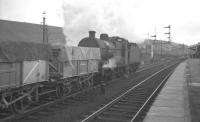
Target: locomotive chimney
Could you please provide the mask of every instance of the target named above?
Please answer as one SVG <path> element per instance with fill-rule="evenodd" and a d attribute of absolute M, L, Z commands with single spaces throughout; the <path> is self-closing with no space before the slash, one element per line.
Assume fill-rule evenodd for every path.
<path fill-rule="evenodd" d="M 108 38 L 108 34 L 104 33 L 100 35 L 100 40 L 107 40 Z"/>
<path fill-rule="evenodd" d="M 95 33 L 97 32 L 93 31 L 89 31 L 89 38 L 95 38 Z"/>

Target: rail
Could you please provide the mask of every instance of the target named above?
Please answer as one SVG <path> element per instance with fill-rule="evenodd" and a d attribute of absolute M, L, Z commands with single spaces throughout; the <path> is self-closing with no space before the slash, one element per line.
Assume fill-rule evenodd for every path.
<path fill-rule="evenodd" d="M 129 89 L 125 92 L 123 93 L 119 96 L 104 106 L 98 110 L 87 117 L 80 122 L 88 122 L 96 118 L 97 117 L 106 110 L 112 106 L 120 100 L 126 96 L 124 95 L 126 95 L 138 87 L 142 85 L 141 84 L 145 83 L 146 82 L 153 77 L 165 70 L 175 65 L 176 64 L 172 64 L 172 65 L 166 67 L 158 71 L 152 75 L 148 77 L 147 78 L 136 85 Z M 144 106 L 145 106 L 144 104 L 140 109 L 139 111 L 138 109 L 137 115 L 139 114 L 143 107 Z M 148 98 L 148 100 L 144 103 L 146 104 L 147 102 L 150 98 Z M 135 119 L 135 115 L 134 114 L 133 120 Z M 167 78 L 166 76 L 165 80 Z M 168 74 L 167 76 L 169 76 Z"/>

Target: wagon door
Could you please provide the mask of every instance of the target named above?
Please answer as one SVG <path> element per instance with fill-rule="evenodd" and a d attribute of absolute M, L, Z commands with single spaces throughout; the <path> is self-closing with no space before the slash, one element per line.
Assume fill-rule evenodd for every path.
<path fill-rule="evenodd" d="M 47 66 L 46 61 L 43 61 L 39 60 L 37 61 L 24 61 L 23 64 L 23 83 L 24 85 L 34 83 L 45 81 L 48 79 L 47 73 L 48 75 L 47 70 L 48 69 Z"/>

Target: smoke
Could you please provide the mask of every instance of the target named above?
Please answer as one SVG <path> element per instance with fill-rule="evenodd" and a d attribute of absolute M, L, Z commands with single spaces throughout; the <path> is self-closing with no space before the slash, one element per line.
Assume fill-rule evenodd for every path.
<path fill-rule="evenodd" d="M 114 68 L 118 65 L 122 65 L 123 64 L 122 60 L 123 60 L 121 56 L 117 55 L 114 55 L 112 58 L 108 59 L 108 61 L 104 63 L 103 67 L 105 68 L 109 68 L 113 69 Z"/>
<path fill-rule="evenodd" d="M 128 22 L 130 21 L 128 17 L 130 13 L 129 13 L 127 5 L 120 4 L 123 3 L 118 1 L 120 0 L 74 0 L 72 1 L 66 1 L 63 3 L 64 21 L 64 34 L 66 35 L 67 45 L 77 45 L 80 40 L 85 37 L 88 36 L 88 31 L 91 30 L 95 30 L 98 34 L 103 33 L 107 33 L 110 35 L 120 36 L 124 37 L 128 39 L 131 38 L 131 39 L 136 38 L 134 31 L 133 25 Z M 122 2 L 124 3 L 128 2 L 129 0 L 126 1 L 126 2 Z"/>
<path fill-rule="evenodd" d="M 108 59 L 108 60 L 103 66 L 103 68 L 108 68 L 112 69 L 116 67 L 116 62 L 115 58 L 112 58 Z"/>

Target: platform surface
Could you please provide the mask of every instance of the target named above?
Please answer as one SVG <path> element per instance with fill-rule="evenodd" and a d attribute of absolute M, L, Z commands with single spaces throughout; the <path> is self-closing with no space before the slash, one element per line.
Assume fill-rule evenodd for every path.
<path fill-rule="evenodd" d="M 146 116 L 144 120 L 144 122 L 190 122 L 189 113 L 188 115 L 189 110 L 188 107 L 187 89 L 185 73 L 186 73 L 186 65 L 187 65 L 186 61 L 185 61 L 180 64 L 179 64 L 175 70 L 162 89 L 160 93 L 157 97 Z"/>
<path fill-rule="evenodd" d="M 200 115 L 199 117 L 200 113 L 200 60 L 199 58 L 197 59 L 192 59 L 188 60 L 188 71 L 187 75 L 189 76 L 188 81 L 189 95 L 190 107 L 192 122 L 200 122 Z"/>

